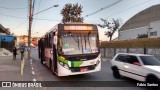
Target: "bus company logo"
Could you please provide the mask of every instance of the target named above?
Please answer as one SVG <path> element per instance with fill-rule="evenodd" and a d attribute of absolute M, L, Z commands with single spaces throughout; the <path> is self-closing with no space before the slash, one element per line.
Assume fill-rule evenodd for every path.
<path fill-rule="evenodd" d="M 2 87 L 11 87 L 11 82 L 2 82 Z"/>

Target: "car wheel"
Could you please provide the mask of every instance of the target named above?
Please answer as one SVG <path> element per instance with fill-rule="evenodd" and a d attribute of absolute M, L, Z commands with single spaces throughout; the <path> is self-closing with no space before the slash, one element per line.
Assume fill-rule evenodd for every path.
<path fill-rule="evenodd" d="M 119 79 L 121 76 L 119 72 L 117 67 L 113 67 L 112 69 L 114 78 Z"/>
<path fill-rule="evenodd" d="M 158 79 L 156 77 L 152 76 L 149 77 L 148 76 L 146 82 L 151 84 L 154 83 L 159 84 Z M 157 87 L 150 87 L 147 89 L 152 90 L 159 90 L 160 87 L 159 86 Z"/>

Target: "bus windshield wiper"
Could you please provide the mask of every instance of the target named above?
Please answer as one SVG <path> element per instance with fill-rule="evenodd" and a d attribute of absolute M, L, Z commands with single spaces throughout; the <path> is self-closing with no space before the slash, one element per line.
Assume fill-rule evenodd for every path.
<path fill-rule="evenodd" d="M 78 47 L 80 51 L 79 39 L 77 34 L 78 46 Z"/>
<path fill-rule="evenodd" d="M 71 32 L 69 32 L 69 36 L 70 34 L 71 36 L 78 45 L 79 50 L 80 49 L 78 36 L 77 34 L 77 40 L 75 39 Z"/>

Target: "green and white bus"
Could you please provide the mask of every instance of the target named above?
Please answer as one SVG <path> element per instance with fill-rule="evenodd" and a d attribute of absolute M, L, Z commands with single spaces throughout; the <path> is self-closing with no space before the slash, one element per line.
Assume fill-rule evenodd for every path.
<path fill-rule="evenodd" d="M 101 61 L 100 54 L 99 41 L 98 30 L 97 26 L 93 24 L 79 23 L 67 23 L 65 24 L 58 24 L 55 26 L 48 32 L 39 40 L 39 58 L 41 59 L 41 63 L 44 64 L 50 68 L 52 72 L 58 76 L 64 76 L 82 74 L 96 72 L 101 70 Z"/>

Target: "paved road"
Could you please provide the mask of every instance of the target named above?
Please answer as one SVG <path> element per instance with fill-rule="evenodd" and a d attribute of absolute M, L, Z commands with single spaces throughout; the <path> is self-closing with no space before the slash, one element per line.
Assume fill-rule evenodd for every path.
<path fill-rule="evenodd" d="M 130 85 L 134 85 L 136 81 L 134 80 L 123 77 L 120 79 L 115 79 L 112 74 L 111 68 L 110 67 L 111 65 L 109 61 L 107 60 L 103 60 L 102 63 L 102 70 L 100 72 L 90 73 L 91 74 L 78 75 L 62 77 L 58 77 L 52 74 L 50 70 L 45 66 L 40 64 L 40 60 L 38 59 L 38 55 L 37 53 L 38 51 L 32 48 L 31 51 L 32 49 L 33 66 L 35 74 L 35 79 L 38 81 L 78 81 L 76 82 L 81 81 L 109 81 L 109 82 L 105 82 L 106 84 L 109 83 L 117 83 L 117 81 L 121 81 L 120 83 L 124 81 L 129 83 L 127 84 Z M 80 88 L 76 87 L 51 87 L 49 88 L 45 88 L 47 89 L 64 90 L 74 90 L 72 89 L 81 90 L 146 90 L 146 88 L 142 87 L 78 87 Z M 77 84 L 75 83 L 71 83 L 71 85 L 76 86 Z M 116 81 L 114 82 L 110 82 L 111 81 Z"/>

